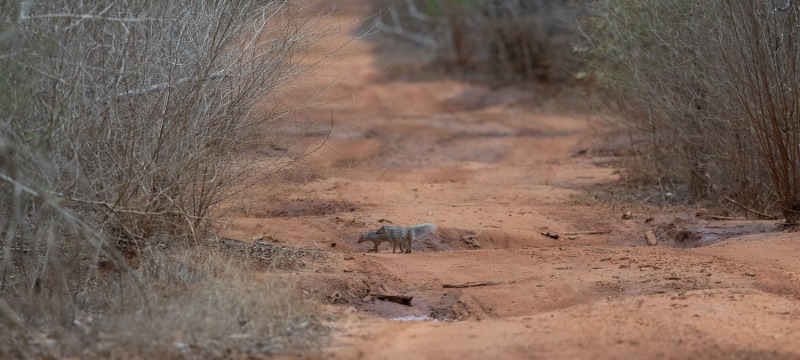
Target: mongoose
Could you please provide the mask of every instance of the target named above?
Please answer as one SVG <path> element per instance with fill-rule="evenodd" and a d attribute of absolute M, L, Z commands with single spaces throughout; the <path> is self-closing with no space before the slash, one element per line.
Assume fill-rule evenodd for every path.
<path fill-rule="evenodd" d="M 436 229 L 436 224 L 427 223 L 417 225 L 404 227 L 402 226 L 383 226 L 378 230 L 362 234 L 357 243 L 362 243 L 368 241 L 372 241 L 374 245 L 373 251 L 377 253 L 379 244 L 387 241 L 391 242 L 393 246 L 393 254 L 399 245 L 401 253 L 410 253 L 412 241 L 418 237 L 423 236 L 430 233 Z"/>

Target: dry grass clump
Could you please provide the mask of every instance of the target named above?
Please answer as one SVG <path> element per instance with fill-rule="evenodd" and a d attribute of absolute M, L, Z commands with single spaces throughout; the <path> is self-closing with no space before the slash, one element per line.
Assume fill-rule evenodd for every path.
<path fill-rule="evenodd" d="M 222 239 L 217 246 L 224 251 L 232 253 L 246 261 L 253 266 L 259 269 L 279 270 L 283 271 L 287 270 L 292 271 L 305 269 L 315 264 L 322 263 L 326 258 L 326 252 L 318 249 L 302 249 L 289 246 L 273 244 L 262 241 L 256 241 L 253 243 L 246 243 L 241 241 L 230 239 Z"/>
<path fill-rule="evenodd" d="M 210 248 L 185 247 L 172 249 L 146 249 L 150 255 L 129 274 L 103 269 L 90 282 L 90 288 L 75 296 L 76 307 L 80 309 L 69 323 L 62 323 L 14 321 L 4 316 L 4 331 L 0 338 L 0 357 L 11 358 L 79 356 L 83 357 L 138 356 L 142 358 L 217 358 L 239 355 L 301 353 L 311 353 L 320 346 L 325 329 L 314 315 L 311 305 L 301 297 L 293 281 L 268 275 L 264 276 L 243 265 L 241 260 Z M 8 308 L 26 307 L 27 299 L 21 297 L 2 303 Z"/>

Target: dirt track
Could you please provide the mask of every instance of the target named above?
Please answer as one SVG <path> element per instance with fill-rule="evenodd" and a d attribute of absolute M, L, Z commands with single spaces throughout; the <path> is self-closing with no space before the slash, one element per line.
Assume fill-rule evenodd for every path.
<path fill-rule="evenodd" d="M 308 160 L 316 170 L 286 172 L 287 184 L 253 189 L 232 210 L 225 236 L 245 240 L 265 234 L 285 245 L 326 250 L 328 261 L 296 274 L 308 296 L 326 305 L 334 331 L 323 357 L 339 359 L 634 358 L 800 358 L 800 244 L 797 233 L 761 233 L 722 240 L 701 248 L 674 247 L 696 234 L 752 232 L 774 229 L 774 222 L 729 222 L 697 219 L 691 211 L 654 212 L 635 209 L 632 219 L 621 219 L 625 208 L 583 205 L 574 199 L 590 185 L 618 180 L 619 170 L 607 166 L 615 147 L 598 139 L 589 116 L 559 115 L 548 99 L 553 95 L 518 89 L 493 89 L 451 81 L 406 82 L 381 80 L 381 70 L 387 65 L 372 56 L 367 43 L 350 39 L 352 30 L 370 9 L 357 1 L 329 1 L 320 6 L 337 5 L 336 21 L 343 27 L 340 37 L 314 50 L 323 53 L 346 43 L 345 50 L 299 92 L 332 84 L 317 102 L 339 101 L 307 111 L 307 116 L 322 118 L 332 113 L 336 120 L 326 144 Z M 354 243 L 360 233 L 375 229 L 388 221 L 397 226 L 431 222 L 440 227 L 434 234 L 415 243 L 411 254 L 392 254 L 385 243 L 378 254 L 365 253 L 372 245 Z M 411 307 L 373 299 L 369 292 L 414 295 Z M 288 151 L 298 156 L 316 147 L 323 137 L 311 136 Z M 654 229 L 663 246 L 646 247 L 642 232 Z M 493 285 L 452 289 L 442 285 L 492 281 Z M 567 237 L 564 233 L 597 230 L 608 233 Z M 541 235 L 545 230 L 563 234 L 558 241 Z M 427 320 L 400 322 L 398 318 Z"/>

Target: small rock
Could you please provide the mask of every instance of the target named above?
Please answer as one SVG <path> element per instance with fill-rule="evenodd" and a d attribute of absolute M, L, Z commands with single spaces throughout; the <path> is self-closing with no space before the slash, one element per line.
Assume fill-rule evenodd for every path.
<path fill-rule="evenodd" d="M 332 248 L 336 247 L 337 243 L 336 242 L 332 242 L 330 245 L 331 248 L 332 246 Z"/>
<path fill-rule="evenodd" d="M 355 260 L 355 257 L 353 256 L 346 256 L 345 255 L 344 260 Z"/>
<path fill-rule="evenodd" d="M 326 297 L 327 302 L 332 304 L 334 303 L 338 300 L 342 298 L 342 295 L 338 292 L 334 292 L 334 293 L 327 296 Z"/>
<path fill-rule="evenodd" d="M 645 221 L 645 223 L 649 223 L 653 221 L 654 221 L 654 217 L 648 217 Z"/>
<path fill-rule="evenodd" d="M 559 239 L 559 234 L 553 232 L 547 231 L 543 232 L 541 232 L 541 234 L 547 237 L 554 239 Z"/>
<path fill-rule="evenodd" d="M 255 242 L 256 241 L 261 241 L 263 240 L 265 236 L 263 234 L 261 235 L 252 236 L 251 241 Z"/>
<path fill-rule="evenodd" d="M 698 217 L 702 217 L 708 215 L 709 211 L 707 209 L 703 208 L 700 209 L 699 208 L 695 215 Z"/>
<path fill-rule="evenodd" d="M 752 277 L 755 277 L 756 275 L 756 273 L 750 271 L 746 271 L 748 272 L 745 272 L 745 275 Z"/>
<path fill-rule="evenodd" d="M 476 235 L 474 234 L 467 234 L 469 235 L 465 235 L 460 239 L 472 247 L 478 248 L 482 246 L 480 244 L 476 239 Z"/>
<path fill-rule="evenodd" d="M 648 245 L 653 246 L 657 244 L 657 239 L 653 231 L 647 230 L 649 231 L 645 231 L 645 238 Z"/>
<path fill-rule="evenodd" d="M 632 217 L 632 213 L 631 211 L 627 211 L 622 215 L 622 219 L 631 219 Z"/>

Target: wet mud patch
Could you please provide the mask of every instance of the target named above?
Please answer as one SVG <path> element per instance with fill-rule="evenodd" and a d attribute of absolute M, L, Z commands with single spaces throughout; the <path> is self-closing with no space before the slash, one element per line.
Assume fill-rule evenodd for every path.
<path fill-rule="evenodd" d="M 472 314 L 477 312 L 482 313 L 481 309 L 473 309 L 462 301 L 462 291 L 453 291 L 442 294 L 438 292 L 428 292 L 415 290 L 411 301 L 407 306 L 389 301 L 381 300 L 375 297 L 368 297 L 364 302 L 357 306 L 360 310 L 386 319 L 398 321 L 442 321 L 447 322 L 463 320 L 469 318 L 468 314 Z"/>
<path fill-rule="evenodd" d="M 724 240 L 746 235 L 775 232 L 780 231 L 781 227 L 773 222 L 755 222 L 737 221 L 725 222 L 721 221 L 712 223 L 700 222 L 693 221 L 689 219 L 678 218 L 671 222 L 657 225 L 654 230 L 659 245 L 668 247 L 689 248 L 701 247 L 716 243 Z"/>

